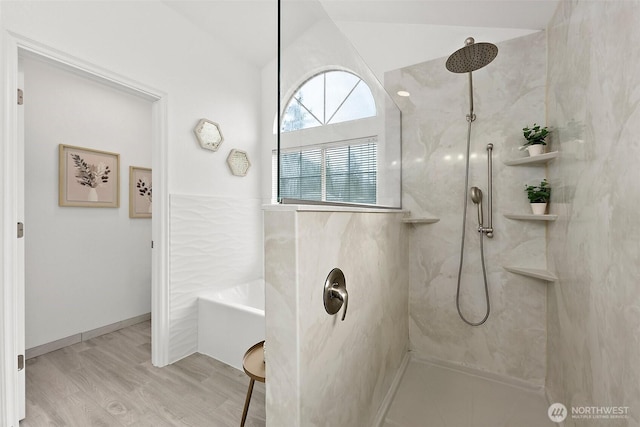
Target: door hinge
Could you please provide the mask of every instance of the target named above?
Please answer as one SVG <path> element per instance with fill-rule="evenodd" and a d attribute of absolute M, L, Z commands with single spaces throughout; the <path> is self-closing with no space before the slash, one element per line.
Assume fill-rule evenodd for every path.
<path fill-rule="evenodd" d="M 24 93 L 22 89 L 17 89 L 17 104 L 19 105 L 23 105 L 24 99 Z"/>
<path fill-rule="evenodd" d="M 18 371 L 22 371 L 24 368 L 24 355 L 20 354 L 22 355 L 18 355 Z"/>
<path fill-rule="evenodd" d="M 22 222 L 18 222 L 17 225 L 17 238 L 23 238 L 24 236 L 24 225 Z"/>

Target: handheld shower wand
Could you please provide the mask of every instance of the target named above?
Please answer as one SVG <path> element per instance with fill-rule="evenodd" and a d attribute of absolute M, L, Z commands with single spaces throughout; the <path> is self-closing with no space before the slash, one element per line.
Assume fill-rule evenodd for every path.
<path fill-rule="evenodd" d="M 483 193 L 479 188 L 474 186 L 470 190 L 470 195 L 473 203 L 477 205 L 478 213 L 478 225 L 480 229 L 483 227 L 483 210 L 482 203 Z"/>

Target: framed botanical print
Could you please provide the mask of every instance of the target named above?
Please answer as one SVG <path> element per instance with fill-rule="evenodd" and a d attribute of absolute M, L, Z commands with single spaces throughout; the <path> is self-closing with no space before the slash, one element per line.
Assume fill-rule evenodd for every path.
<path fill-rule="evenodd" d="M 97 207 L 118 208 L 120 200 L 119 189 L 119 154 L 91 149 L 60 144 L 59 149 L 59 206 L 70 207 Z"/>
<path fill-rule="evenodd" d="M 130 166 L 129 171 L 129 214 L 130 218 L 151 218 L 152 214 L 152 170 L 149 168 Z"/>

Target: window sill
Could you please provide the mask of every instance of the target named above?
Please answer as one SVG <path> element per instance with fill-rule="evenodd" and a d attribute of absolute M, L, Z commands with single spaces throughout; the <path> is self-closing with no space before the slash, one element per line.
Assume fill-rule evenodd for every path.
<path fill-rule="evenodd" d="M 369 207 L 361 206 L 345 206 L 325 204 L 304 204 L 266 204 L 262 206 L 262 211 L 286 211 L 309 212 L 343 212 L 368 213 L 408 214 L 408 211 L 402 209 L 396 208 Z"/>

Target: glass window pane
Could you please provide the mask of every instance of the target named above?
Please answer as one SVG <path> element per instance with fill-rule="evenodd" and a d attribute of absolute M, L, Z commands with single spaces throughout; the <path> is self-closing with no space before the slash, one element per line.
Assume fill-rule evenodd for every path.
<path fill-rule="evenodd" d="M 319 121 L 314 118 L 296 99 L 292 99 L 285 110 L 282 123 L 281 132 L 289 132 L 302 129 L 310 128 L 323 125 Z"/>
<path fill-rule="evenodd" d="M 330 117 L 328 123 L 332 124 L 346 121 L 355 120 L 363 118 L 375 116 L 376 112 L 375 101 L 371 92 L 367 85 L 361 81 L 342 106 L 338 110 L 333 117 Z"/>
<path fill-rule="evenodd" d="M 312 200 L 321 200 L 322 196 L 322 149 L 313 150 L 292 152 L 283 152 L 281 155 L 281 182 L 280 196 L 284 198 L 290 198 Z"/>
<path fill-rule="evenodd" d="M 349 179 L 348 175 L 333 175 L 331 176 L 327 175 L 326 180 L 326 201 L 332 201 L 345 202 L 349 201 Z"/>
<path fill-rule="evenodd" d="M 324 108 L 324 93 L 325 89 L 324 82 L 324 74 L 320 74 L 312 78 L 303 84 L 303 85 L 294 96 L 309 112 L 319 120 L 322 125 L 325 121 Z"/>
<path fill-rule="evenodd" d="M 292 153 L 281 153 L 281 177 L 283 178 L 300 177 L 300 152 L 294 152 Z"/>
<path fill-rule="evenodd" d="M 280 188 L 280 196 L 283 198 L 300 198 L 300 178 L 281 178 L 280 183 L 281 183 Z"/>
<path fill-rule="evenodd" d="M 316 149 L 318 150 L 304 151 L 300 153 L 301 159 L 301 169 L 300 176 L 321 176 L 322 161 L 321 156 L 322 154 L 320 149 Z"/>
<path fill-rule="evenodd" d="M 348 72 L 335 70 L 323 73 L 311 78 L 302 85 L 290 100 L 283 114 L 281 132 L 288 132 L 320 126 L 327 124 L 338 123 L 362 118 L 376 116 L 376 110 L 375 101 L 369 87 L 357 76 Z"/>
<path fill-rule="evenodd" d="M 349 172 L 349 159 L 348 155 L 349 151 L 349 146 L 345 147 L 331 148 L 326 150 L 326 163 L 327 175 L 332 175 L 345 174 Z"/>
<path fill-rule="evenodd" d="M 304 177 L 300 179 L 300 183 L 301 199 L 310 200 L 316 200 L 320 201 L 322 197 L 322 191 L 321 176 L 315 176 L 313 177 Z"/>
<path fill-rule="evenodd" d="M 360 80 L 358 77 L 350 73 L 342 71 L 331 71 L 326 73 L 326 120 L 328 120 L 336 111 L 340 105 L 355 86 Z"/>
<path fill-rule="evenodd" d="M 376 202 L 376 172 L 371 173 L 355 174 L 350 175 L 349 186 L 350 201 L 357 203 L 365 203 L 372 204 Z"/>
<path fill-rule="evenodd" d="M 326 149 L 326 156 L 326 200 L 330 201 L 375 204 L 376 200 L 377 173 L 376 175 L 377 151 L 375 143 L 362 144 Z"/>
<path fill-rule="evenodd" d="M 352 146 L 349 153 L 351 166 L 350 173 L 359 172 L 376 172 L 376 144 L 362 144 L 364 145 Z"/>

